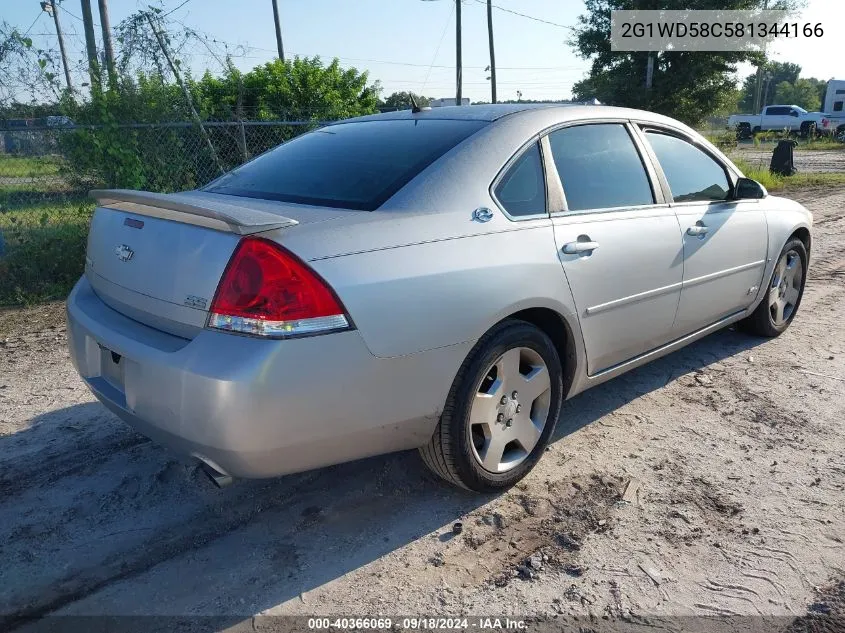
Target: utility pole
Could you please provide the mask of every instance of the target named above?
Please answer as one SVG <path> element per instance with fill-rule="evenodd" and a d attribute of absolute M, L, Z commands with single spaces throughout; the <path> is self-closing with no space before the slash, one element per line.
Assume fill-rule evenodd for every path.
<path fill-rule="evenodd" d="M 651 90 L 653 81 L 654 59 L 654 53 L 649 50 L 647 61 L 646 84 L 646 89 Z"/>
<path fill-rule="evenodd" d="M 497 94 L 496 71 L 494 43 L 492 1 L 493 0 L 487 0 L 487 11 L 488 33 L 489 44 L 490 64 L 491 94 L 492 98 L 491 101 L 493 104 L 497 103 Z"/>
<path fill-rule="evenodd" d="M 106 64 L 110 83 L 114 82 L 115 70 L 115 59 L 111 33 L 110 21 L 108 11 L 108 0 L 98 0 L 99 10 Z"/>
<path fill-rule="evenodd" d="M 149 11 L 144 15 L 168 64 L 178 84 L 182 90 L 193 119 L 195 123 L 198 127 L 202 136 L 220 174 L 225 172 L 220 162 L 216 151 L 198 113 L 195 108 L 190 92 L 184 82 L 178 68 L 171 55 L 164 38 L 154 22 Z"/>
<path fill-rule="evenodd" d="M 762 111 L 761 100 L 761 92 L 764 66 L 766 62 L 765 55 L 765 43 L 764 41 L 763 48 L 764 60 L 757 68 L 755 88 L 753 113 L 756 114 Z M 763 10 L 768 9 L 768 0 L 764 0 L 763 5 Z"/>
<path fill-rule="evenodd" d="M 97 55 L 95 35 L 90 0 L 81 0 L 82 15 L 85 33 L 86 49 L 88 60 L 91 91 L 99 90 L 100 86 L 99 65 L 97 59 Z"/>
<path fill-rule="evenodd" d="M 272 0 L 276 37 L 278 53 L 279 58 L 284 64 L 285 58 L 284 53 L 282 36 L 280 20 L 280 16 L 278 8 L 278 0 Z"/>
<path fill-rule="evenodd" d="M 768 93 L 772 76 L 770 72 L 765 73 L 765 79 L 764 88 L 762 94 L 760 106 L 761 111 L 768 103 Z"/>
<path fill-rule="evenodd" d="M 55 25 L 62 63 L 68 91 L 72 93 L 73 89 L 70 76 L 65 47 L 63 34 L 58 13 L 58 6 L 55 0 L 43 0 L 41 4 L 42 9 L 52 15 Z"/>
<path fill-rule="evenodd" d="M 461 0 L 455 0 L 456 4 L 456 105 L 462 105 L 462 56 L 461 17 Z"/>

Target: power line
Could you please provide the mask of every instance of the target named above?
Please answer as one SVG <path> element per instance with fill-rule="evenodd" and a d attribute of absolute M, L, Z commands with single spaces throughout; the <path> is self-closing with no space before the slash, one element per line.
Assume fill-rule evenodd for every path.
<path fill-rule="evenodd" d="M 342 61 L 361 62 L 423 68 L 454 69 L 454 65 L 441 65 L 410 62 L 348 57 L 331 54 L 324 55 L 319 53 L 290 52 L 296 56 L 307 57 L 316 55 L 327 58 L 336 58 Z M 202 35 L 208 40 L 214 43 L 235 48 L 241 48 L 247 51 L 258 51 L 276 54 L 276 50 L 245 44 L 239 44 L 219 39 L 209 33 L 186 25 L 182 22 L 175 20 L 176 23 L 198 35 Z M 565 70 L 582 70 L 583 66 L 521 67 L 506 67 L 497 65 L 498 70 L 538 70 L 542 71 Z M 451 12 L 441 37 L 440 46 L 451 21 Z M 485 70 L 486 66 L 465 66 L 463 68 Z"/>
<path fill-rule="evenodd" d="M 169 11 L 168 11 L 162 15 L 160 17 L 164 18 L 171 14 L 180 9 L 192 0 L 183 0 L 179 5 Z"/>
<path fill-rule="evenodd" d="M 528 19 L 541 23 L 557 27 L 575 31 L 578 30 L 574 27 L 553 22 L 522 13 L 503 7 L 494 4 L 493 7 L 499 10 Z M 477 2 L 486 6 L 486 0 L 474 0 Z"/>
<path fill-rule="evenodd" d="M 318 56 L 336 58 L 342 61 L 361 62 L 423 68 L 427 69 L 432 68 L 453 70 L 455 65 L 448 65 L 426 64 L 407 62 L 383 60 L 364 58 L 357 58 L 334 55 L 322 55 L 317 53 Z M 496 65 L 498 70 L 534 70 L 545 71 L 582 69 L 582 66 L 527 67 L 505 67 Z M 239 45 L 211 38 L 213 42 L 227 45 L 240 46 L 247 50 L 274 53 L 274 50 L 248 45 Z M 467 66 L 465 64 L 463 68 L 484 70 L 488 66 Z M 297 56 L 306 57 L 314 55 L 300 52 L 292 53 Z M 449 23 L 447 23 L 444 33 L 448 30 Z"/>
<path fill-rule="evenodd" d="M 423 93 L 429 80 L 430 76 L 444 39 L 452 18 L 456 5 L 452 3 L 451 9 L 437 46 L 431 63 L 428 68 L 427 74 L 422 86 L 421 91 Z"/>
<path fill-rule="evenodd" d="M 83 22 L 82 18 L 76 15 L 73 12 L 69 11 L 63 4 L 59 6 L 61 6 L 61 10 L 80 22 Z"/>
<path fill-rule="evenodd" d="M 43 14 L 43 11 L 40 11 L 35 19 L 31 24 L 23 35 L 23 37 L 27 36 L 36 23 L 40 18 Z"/>
<path fill-rule="evenodd" d="M 428 69 L 453 70 L 455 65 L 442 65 L 371 59 L 365 58 L 353 58 L 334 55 L 316 54 L 325 58 L 336 58 L 342 61 L 361 62 Z M 209 34 L 188 26 L 177 20 L 176 23 L 181 25 L 188 31 L 195 33 L 207 47 L 206 41 L 234 48 L 242 48 L 247 51 L 256 51 L 273 53 L 277 51 L 246 44 L 242 45 L 214 38 Z M 522 66 L 512 67 L 501 66 L 497 65 L 497 70 L 518 71 L 536 71 L 553 72 L 571 70 L 583 70 L 584 66 L 574 65 L 535 67 Z M 56 37 L 54 32 L 33 33 L 34 36 Z M 261 59 L 264 57 L 252 55 L 236 55 L 236 57 L 250 59 Z M 466 69 L 485 70 L 486 66 L 465 66 Z M 314 55 L 300 52 L 293 52 L 295 56 L 306 57 Z M 69 34 L 78 38 L 79 34 L 73 31 Z M 444 32 L 448 29 L 448 24 Z"/>

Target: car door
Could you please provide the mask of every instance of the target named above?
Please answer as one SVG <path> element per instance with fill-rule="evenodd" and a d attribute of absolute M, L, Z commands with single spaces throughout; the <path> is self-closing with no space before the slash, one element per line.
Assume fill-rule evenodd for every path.
<path fill-rule="evenodd" d="M 623 121 L 572 124 L 551 132 L 543 139 L 550 194 L 550 205 L 558 254 L 577 309 L 587 356 L 588 374 L 594 375 L 670 341 L 682 281 L 682 236 L 676 216 L 664 200 L 649 162 L 643 160 L 642 149 L 630 125 Z"/>
<path fill-rule="evenodd" d="M 795 115 L 793 115 L 793 109 L 787 106 L 778 108 L 778 115 L 773 119 L 776 124 L 772 126 L 772 129 L 779 130 L 791 129 L 797 126 L 797 119 Z"/>
<path fill-rule="evenodd" d="M 762 112 L 762 116 L 760 118 L 760 130 L 766 130 L 771 129 L 772 125 L 777 123 L 775 113 L 775 108 L 771 106 L 765 107 Z"/>
<path fill-rule="evenodd" d="M 770 106 L 766 108 L 765 115 L 762 119 L 761 126 L 762 130 L 777 130 L 782 129 L 789 124 L 787 113 L 788 113 L 788 108 L 777 106 Z"/>
<path fill-rule="evenodd" d="M 683 285 L 674 329 L 677 335 L 683 335 L 709 325 L 747 308 L 757 295 L 766 261 L 768 245 L 768 231 L 765 215 L 758 200 L 732 200 L 732 183 L 726 166 L 714 156 L 688 138 L 669 130 L 645 127 L 643 135 L 656 160 L 658 172 L 668 190 L 666 197 L 671 203 L 683 231 Z"/>
<path fill-rule="evenodd" d="M 790 121 L 785 126 L 790 128 L 788 129 L 795 130 L 801 130 L 801 120 L 802 112 L 793 108 L 789 108 L 789 114 L 786 118 Z"/>

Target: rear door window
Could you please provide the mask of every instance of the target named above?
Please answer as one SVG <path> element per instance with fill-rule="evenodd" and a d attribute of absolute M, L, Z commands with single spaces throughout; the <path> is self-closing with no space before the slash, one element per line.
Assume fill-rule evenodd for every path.
<path fill-rule="evenodd" d="M 331 125 L 298 137 L 248 162 L 209 184 L 204 190 L 215 193 L 296 203 L 361 210 L 375 210 L 424 169 L 451 149 L 486 125 L 486 121 L 464 120 L 403 120 L 360 121 Z"/>
<path fill-rule="evenodd" d="M 589 124 L 565 128 L 550 133 L 548 137 L 554 162 L 564 189 L 568 210 L 573 211 L 647 205 L 654 203 L 653 193 L 641 158 L 625 126 L 617 123 Z"/>
<path fill-rule="evenodd" d="M 494 192 L 496 198 L 508 214 L 514 217 L 546 214 L 546 188 L 541 156 L 538 142 L 534 143 L 509 167 L 495 188 Z"/>
<path fill-rule="evenodd" d="M 655 131 L 646 131 L 646 137 L 651 145 L 665 175 L 675 202 L 704 201 L 723 201 L 727 199 L 730 191 L 730 184 L 723 166 L 706 153 L 683 139 Z"/>

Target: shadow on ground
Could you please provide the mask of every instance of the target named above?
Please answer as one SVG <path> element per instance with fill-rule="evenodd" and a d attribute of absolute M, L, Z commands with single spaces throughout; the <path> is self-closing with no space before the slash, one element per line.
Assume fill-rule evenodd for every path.
<path fill-rule="evenodd" d="M 477 496 L 448 487 L 429 475 L 414 452 L 374 458 L 274 480 L 242 481 L 224 490 L 215 489 L 196 466 L 181 461 L 122 424 L 98 404 L 90 403 L 50 412 L 33 420 L 30 427 L 0 441 L 0 629 L 34 625 L 26 619 L 46 615 L 217 615 L 230 624 L 297 597 L 307 603 L 307 593 L 431 533 L 438 539 L 460 517 L 496 499 L 495 495 Z M 663 386 L 677 377 L 752 348 L 763 341 L 726 330 L 565 402 L 555 441 L 559 441 L 619 407 Z M 409 561 L 409 568 L 427 565 L 427 561 Z M 149 631 L 154 621 L 146 620 L 142 628 Z"/>

